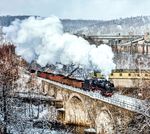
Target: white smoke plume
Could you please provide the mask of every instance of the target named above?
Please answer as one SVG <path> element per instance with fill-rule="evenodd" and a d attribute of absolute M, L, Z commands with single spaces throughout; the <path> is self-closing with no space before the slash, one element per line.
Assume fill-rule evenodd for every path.
<path fill-rule="evenodd" d="M 113 63 L 113 59 L 114 55 L 110 47 L 106 45 L 101 45 L 97 47 L 94 45 L 90 45 L 87 41 L 80 37 L 66 33 L 63 32 L 63 27 L 60 21 L 57 17 L 53 16 L 46 18 L 37 18 L 31 17 L 25 20 L 17 20 L 13 22 L 11 26 L 7 27 L 6 26 L 3 30 L 6 34 L 7 38 L 11 40 L 17 46 L 16 49 L 17 54 L 21 55 L 24 58 L 29 62 L 36 59 L 36 60 L 41 66 L 45 66 L 47 64 L 52 64 L 61 63 L 65 65 L 74 64 L 81 67 L 85 69 L 90 69 L 99 70 L 103 73 L 102 74 L 106 76 L 111 73 L 111 70 L 115 68 L 115 64 Z"/>

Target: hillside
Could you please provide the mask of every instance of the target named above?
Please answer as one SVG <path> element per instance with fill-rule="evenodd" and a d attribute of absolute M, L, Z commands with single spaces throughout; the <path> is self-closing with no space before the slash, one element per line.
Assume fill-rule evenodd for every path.
<path fill-rule="evenodd" d="M 150 31 L 150 16 L 136 16 L 138 17 L 133 17 L 127 18 L 121 19 L 123 18 L 112 20 L 107 21 L 99 20 L 77 20 L 65 19 L 61 19 L 64 29 L 65 32 L 69 32 L 75 34 L 81 34 L 92 35 L 111 34 L 115 35 L 120 33 L 123 34 L 130 34 L 128 33 L 137 34 L 143 34 Z M 3 26 L 9 26 L 13 20 L 18 19 L 22 20 L 31 16 L 1 16 L 0 19 L 0 25 Z"/>
<path fill-rule="evenodd" d="M 121 19 L 111 20 L 107 21 L 95 20 L 62 20 L 62 22 L 64 26 L 65 31 L 68 31 L 72 33 L 80 34 L 93 35 L 110 34 L 115 35 L 120 33 L 123 34 L 129 34 L 129 32 L 133 34 L 143 34 L 150 31 L 150 16 L 136 16 L 138 17 L 133 17 Z"/>

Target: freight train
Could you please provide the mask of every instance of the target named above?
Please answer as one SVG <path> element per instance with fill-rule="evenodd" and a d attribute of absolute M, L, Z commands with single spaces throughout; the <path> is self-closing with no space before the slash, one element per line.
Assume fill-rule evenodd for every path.
<path fill-rule="evenodd" d="M 61 83 L 62 84 L 63 84 L 77 88 L 80 88 L 81 90 L 88 91 L 98 92 L 102 95 L 106 97 L 111 97 L 113 94 L 115 90 L 114 84 L 109 81 L 105 79 L 100 79 L 94 78 L 82 80 L 77 79 L 68 77 L 69 76 L 65 76 L 61 74 L 55 74 L 46 72 L 38 71 L 37 72 L 37 76 L 42 78 L 57 82 Z M 33 70 L 30 70 L 31 73 L 35 73 L 37 71 Z"/>

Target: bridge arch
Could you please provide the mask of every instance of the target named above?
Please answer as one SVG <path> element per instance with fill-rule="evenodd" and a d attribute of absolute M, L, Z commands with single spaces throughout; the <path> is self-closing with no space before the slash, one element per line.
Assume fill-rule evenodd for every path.
<path fill-rule="evenodd" d="M 77 93 L 72 93 L 69 97 L 68 101 L 67 102 L 68 104 L 71 100 L 71 99 L 75 98 L 79 99 L 82 103 L 84 106 L 84 101 L 82 97 Z"/>
<path fill-rule="evenodd" d="M 78 94 L 76 93 L 72 93 L 69 98 L 67 102 L 66 101 L 65 116 L 65 122 L 68 124 L 72 124 L 85 125 L 89 124 L 87 113 L 87 109 L 85 107 L 84 101 L 82 97 Z"/>

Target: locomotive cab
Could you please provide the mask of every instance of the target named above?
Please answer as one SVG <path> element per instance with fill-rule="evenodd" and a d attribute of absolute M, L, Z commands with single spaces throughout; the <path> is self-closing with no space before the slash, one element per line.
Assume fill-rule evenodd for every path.
<path fill-rule="evenodd" d="M 37 71 L 33 69 L 32 70 L 31 68 L 30 73 L 35 73 Z"/>
<path fill-rule="evenodd" d="M 89 89 L 90 85 L 90 80 L 89 79 L 85 79 L 83 84 L 82 87 L 83 85 L 83 90 L 87 91 L 91 90 Z"/>
<path fill-rule="evenodd" d="M 97 80 L 95 79 L 93 79 L 91 83 L 92 88 L 93 87 L 96 87 L 97 85 Z"/>

